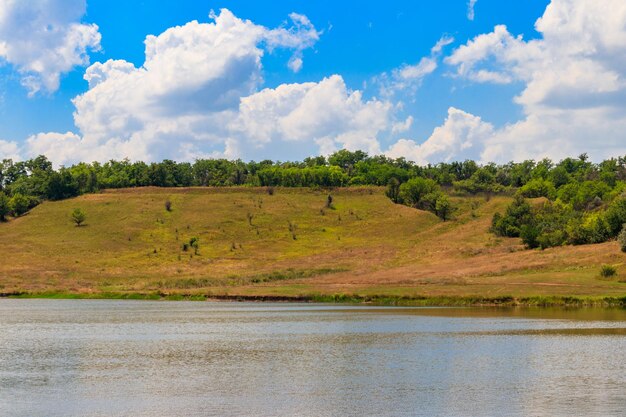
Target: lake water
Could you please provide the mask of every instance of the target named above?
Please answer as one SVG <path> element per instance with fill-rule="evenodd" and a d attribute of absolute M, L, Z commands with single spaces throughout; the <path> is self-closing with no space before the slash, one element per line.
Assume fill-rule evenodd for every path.
<path fill-rule="evenodd" d="M 533 310 L 380 308 L 290 304 L 61 300 L 4 300 L 0 300 L 0 416 L 443 416 L 609 416 L 626 415 L 626 310 Z"/>

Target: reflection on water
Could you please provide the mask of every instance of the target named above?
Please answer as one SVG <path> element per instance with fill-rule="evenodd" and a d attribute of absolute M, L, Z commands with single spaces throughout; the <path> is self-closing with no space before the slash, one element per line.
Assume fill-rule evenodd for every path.
<path fill-rule="evenodd" d="M 0 300 L 0 416 L 415 416 L 577 415 L 596 416 L 623 415 L 626 408 L 626 314 L 625 310 L 413 309 L 278 304 L 48 300 Z"/>

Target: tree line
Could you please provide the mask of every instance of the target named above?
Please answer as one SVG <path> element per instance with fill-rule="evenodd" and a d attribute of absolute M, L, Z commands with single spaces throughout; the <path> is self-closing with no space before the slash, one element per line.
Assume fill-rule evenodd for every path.
<path fill-rule="evenodd" d="M 56 169 L 44 155 L 24 161 L 3 160 L 0 164 L 0 220 L 9 215 L 19 216 L 44 200 L 59 200 L 106 189 L 151 186 L 166 187 L 213 186 L 331 187 L 373 185 L 387 187 L 387 196 L 396 203 L 431 211 L 444 220 L 450 219 L 455 209 L 448 195 L 501 194 L 515 195 L 515 199 L 505 212 L 495 215 L 491 230 L 500 236 L 521 237 L 529 247 L 547 247 L 565 244 L 595 243 L 615 238 L 626 221 L 626 157 L 611 158 L 599 163 L 592 163 L 586 154 L 556 162 L 548 160 L 482 164 L 469 160 L 420 166 L 403 158 L 394 159 L 383 156 L 369 156 L 366 152 L 341 150 L 329 156 L 310 157 L 298 162 L 225 160 L 221 159 L 198 159 L 192 163 L 167 160 L 152 163 L 111 160 L 105 163 L 81 163 Z"/>

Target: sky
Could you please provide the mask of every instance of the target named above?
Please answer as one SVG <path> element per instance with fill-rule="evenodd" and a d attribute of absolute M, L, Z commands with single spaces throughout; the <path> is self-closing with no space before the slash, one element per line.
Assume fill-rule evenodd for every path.
<path fill-rule="evenodd" d="M 44 153 L 57 165 L 114 159 L 191 161 L 201 158 L 296 160 L 345 148 L 412 160 L 420 164 L 472 159 L 485 163 L 574 156 L 586 152 L 595 160 L 626 155 L 626 3 L 622 0 L 532 0 L 513 2 L 497 0 L 385 1 L 364 0 L 357 2 L 318 0 L 239 1 L 155 0 L 0 0 L 0 158 L 26 159 Z"/>

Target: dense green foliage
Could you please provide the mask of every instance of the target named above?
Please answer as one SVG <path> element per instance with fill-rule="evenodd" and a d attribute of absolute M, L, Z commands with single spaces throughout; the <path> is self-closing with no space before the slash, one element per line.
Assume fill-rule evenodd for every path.
<path fill-rule="evenodd" d="M 620 245 L 622 252 L 626 252 L 626 225 L 624 225 L 621 232 L 619 233 L 618 237 L 618 241 Z"/>
<path fill-rule="evenodd" d="M 118 161 L 82 163 L 56 170 L 44 155 L 21 163 L 4 159 L 0 164 L 0 220 L 8 215 L 20 216 L 43 200 L 59 200 L 104 189 L 148 186 L 169 187 L 208 186 L 265 186 L 270 194 L 277 187 L 331 187 L 365 185 L 387 186 L 387 196 L 394 202 L 433 212 L 444 220 L 450 219 L 455 209 L 448 196 L 452 194 L 462 195 L 482 193 L 487 197 L 492 194 L 505 193 L 517 196 L 505 213 L 494 216 L 492 231 L 498 235 L 521 238 L 530 247 L 541 247 L 602 242 L 617 237 L 626 221 L 626 158 L 610 159 L 594 165 L 584 154 L 577 158 L 567 158 L 556 164 L 547 159 L 537 162 L 530 160 L 517 163 L 479 165 L 472 161 L 442 163 L 435 165 L 419 166 L 402 158 L 394 159 L 383 156 L 368 156 L 365 152 L 341 150 L 327 157 L 322 156 L 307 158 L 300 162 L 276 162 L 267 160 L 259 162 L 230 161 L 222 159 L 200 159 L 192 163 L 167 160 L 157 163 Z M 524 199 L 542 199 L 530 203 Z"/>
<path fill-rule="evenodd" d="M 577 159 L 565 159 L 556 165 L 543 161 L 531 170 L 530 179 L 517 190 L 515 201 L 509 206 L 504 214 L 496 214 L 493 219 L 492 231 L 500 236 L 521 237 L 526 246 L 545 248 L 567 244 L 587 244 L 604 242 L 617 237 L 626 222 L 626 159 L 622 158 L 608 160 L 596 165 L 588 161 L 586 155 L 582 155 Z M 531 205 L 525 198 L 542 198 Z"/>

